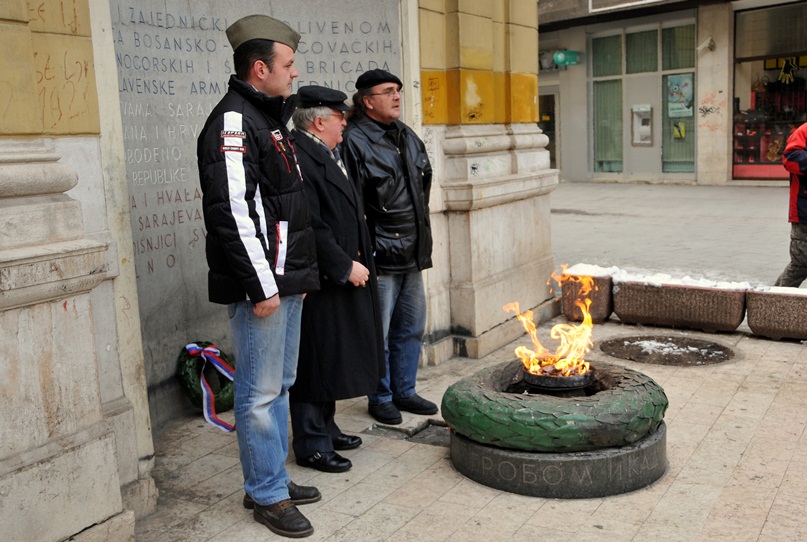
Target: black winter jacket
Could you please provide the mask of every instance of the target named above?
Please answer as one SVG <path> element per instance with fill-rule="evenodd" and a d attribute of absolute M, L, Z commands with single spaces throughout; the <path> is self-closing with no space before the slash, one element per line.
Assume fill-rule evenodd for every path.
<path fill-rule="evenodd" d="M 229 82 L 229 91 L 211 113 L 198 139 L 197 154 L 206 230 L 206 254 L 209 267 L 208 288 L 210 302 L 226 304 L 249 299 L 255 304 L 278 293 L 282 296 L 314 291 L 319 286 L 314 235 L 294 149 L 287 130 L 280 121 L 283 105 L 283 97 L 269 97 L 233 76 Z"/>
<path fill-rule="evenodd" d="M 363 115 L 350 121 L 345 131 L 342 146 L 343 159 L 350 176 L 358 185 L 363 195 L 368 224 L 374 247 L 376 269 L 380 275 L 432 268 L 432 239 L 428 205 L 432 176 L 432 169 L 423 143 L 411 129 L 400 121 L 394 121 L 391 130 L 386 130 L 371 119 Z M 403 144 L 395 145 L 399 137 Z"/>

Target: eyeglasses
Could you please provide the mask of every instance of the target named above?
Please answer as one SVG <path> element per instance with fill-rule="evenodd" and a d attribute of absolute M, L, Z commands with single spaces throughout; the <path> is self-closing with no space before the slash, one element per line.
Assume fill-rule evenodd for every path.
<path fill-rule="evenodd" d="M 403 90 L 404 89 L 397 89 L 393 87 L 394 88 L 391 88 L 386 91 L 379 93 L 371 93 L 368 95 L 373 96 L 382 96 L 393 97 L 397 92 L 398 96 L 402 96 Z"/>

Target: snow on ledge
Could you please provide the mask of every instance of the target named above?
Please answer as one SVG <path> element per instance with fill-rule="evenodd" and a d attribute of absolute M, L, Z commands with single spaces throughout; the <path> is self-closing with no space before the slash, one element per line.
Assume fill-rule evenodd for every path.
<path fill-rule="evenodd" d="M 606 268 L 595 265 L 579 263 L 566 269 L 563 273 L 565 275 L 573 275 L 597 277 L 603 277 L 612 276 L 621 270 L 618 267 L 614 266 Z"/>
<path fill-rule="evenodd" d="M 807 296 L 807 289 L 805 289 L 794 287 L 777 287 L 759 286 L 753 290 L 760 292 L 765 292 L 801 296 Z"/>
<path fill-rule="evenodd" d="M 704 278 L 695 278 L 688 276 L 681 278 L 675 278 L 665 273 L 642 274 L 629 272 L 614 266 L 608 268 L 590 264 L 578 263 L 566 269 L 562 274 L 567 275 L 575 275 L 597 277 L 612 277 L 614 283 L 625 282 L 633 282 L 651 286 L 678 285 L 729 290 L 748 290 L 753 288 L 748 281 L 739 282 L 717 281 Z M 772 288 L 765 290 L 761 287 L 757 287 L 759 291 L 770 291 L 787 290 L 779 293 L 786 293 L 802 295 L 807 295 L 807 289 L 800 290 L 796 288 Z"/>
<path fill-rule="evenodd" d="M 644 275 L 629 273 L 621 270 L 613 275 L 613 279 L 615 283 L 624 282 L 636 282 L 652 286 L 673 285 L 678 285 L 720 289 L 725 290 L 746 290 L 751 289 L 750 283 L 746 281 L 740 282 L 715 281 L 703 278 L 693 278 L 689 276 L 685 276 L 682 278 L 675 278 L 668 274 L 662 273 L 658 273 L 650 275 Z"/>

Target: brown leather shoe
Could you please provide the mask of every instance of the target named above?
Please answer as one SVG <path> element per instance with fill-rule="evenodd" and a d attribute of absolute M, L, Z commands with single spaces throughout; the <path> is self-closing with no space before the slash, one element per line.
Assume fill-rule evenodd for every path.
<path fill-rule="evenodd" d="M 255 521 L 264 525 L 270 530 L 276 534 L 287 537 L 294 538 L 300 538 L 310 536 L 315 531 L 309 521 L 297 508 L 289 499 L 265 506 L 255 503 L 253 514 Z"/>
<path fill-rule="evenodd" d="M 291 502 L 295 505 L 301 505 L 313 503 L 320 501 L 322 496 L 318 489 L 312 486 L 301 486 L 296 484 L 292 481 L 287 485 Z M 243 500 L 243 505 L 245 509 L 254 509 L 255 502 L 250 495 L 245 493 Z"/>

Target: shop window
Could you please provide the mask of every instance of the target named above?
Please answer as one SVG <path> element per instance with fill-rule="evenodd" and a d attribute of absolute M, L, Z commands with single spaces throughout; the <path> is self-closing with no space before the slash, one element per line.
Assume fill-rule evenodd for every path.
<path fill-rule="evenodd" d="M 626 71 L 628 74 L 648 72 L 655 72 L 658 68 L 658 33 L 655 29 L 649 31 L 632 33 L 626 34 Z"/>
<path fill-rule="evenodd" d="M 807 34 L 804 30 L 804 22 L 807 15 L 807 3 L 797 2 L 792 4 L 737 12 L 735 24 L 735 44 L 733 148 L 733 177 L 739 179 L 787 179 L 788 175 L 781 162 L 782 154 L 788 136 L 796 127 L 807 121 L 807 56 L 803 55 L 807 47 Z"/>
<path fill-rule="evenodd" d="M 598 77 L 618 75 L 622 75 L 622 35 L 618 35 L 592 39 L 592 62 L 593 66 L 592 71 L 594 77 Z"/>
<path fill-rule="evenodd" d="M 685 25 L 662 29 L 662 70 L 672 70 L 695 68 L 695 25 Z"/>
<path fill-rule="evenodd" d="M 663 88 L 667 90 L 664 95 L 662 117 L 662 172 L 679 172 L 686 173 L 695 171 L 695 120 L 694 101 L 695 91 L 694 84 L 695 80 L 694 73 L 682 73 L 663 76 Z"/>
<path fill-rule="evenodd" d="M 807 3 L 802 1 L 776 6 L 737 12 L 735 23 L 735 58 L 742 61 L 749 60 L 753 58 L 773 58 L 785 56 L 785 52 L 804 53 L 807 49 L 807 32 L 805 32 L 805 21 L 807 21 Z"/>
<path fill-rule="evenodd" d="M 789 176 L 781 165 L 782 152 L 789 134 L 802 123 L 807 121 L 807 74 L 807 57 L 784 57 L 740 62 L 735 65 L 735 89 L 733 135 L 733 172 L 735 178 L 768 179 L 784 179 Z"/>
<path fill-rule="evenodd" d="M 665 27 L 660 24 L 655 28 L 631 31 L 625 30 L 622 35 L 591 37 L 593 134 L 593 171 L 598 172 L 623 172 L 625 167 L 624 143 L 625 117 L 626 108 L 637 104 L 625 104 L 623 84 L 637 84 L 650 85 L 653 77 L 658 77 L 657 82 L 648 88 L 661 88 L 662 96 L 645 98 L 662 110 L 659 138 L 650 144 L 661 153 L 661 172 L 678 173 L 693 173 L 695 169 L 696 138 L 697 130 L 694 87 L 695 81 L 695 24 L 687 24 Z M 650 78 L 643 77 L 641 83 L 634 83 L 639 79 L 628 77 L 636 74 L 650 74 Z"/>
<path fill-rule="evenodd" d="M 622 79 L 617 80 L 597 81 L 593 83 L 594 117 L 594 169 L 598 172 L 623 172 L 623 148 L 622 144 L 623 134 Z"/>

